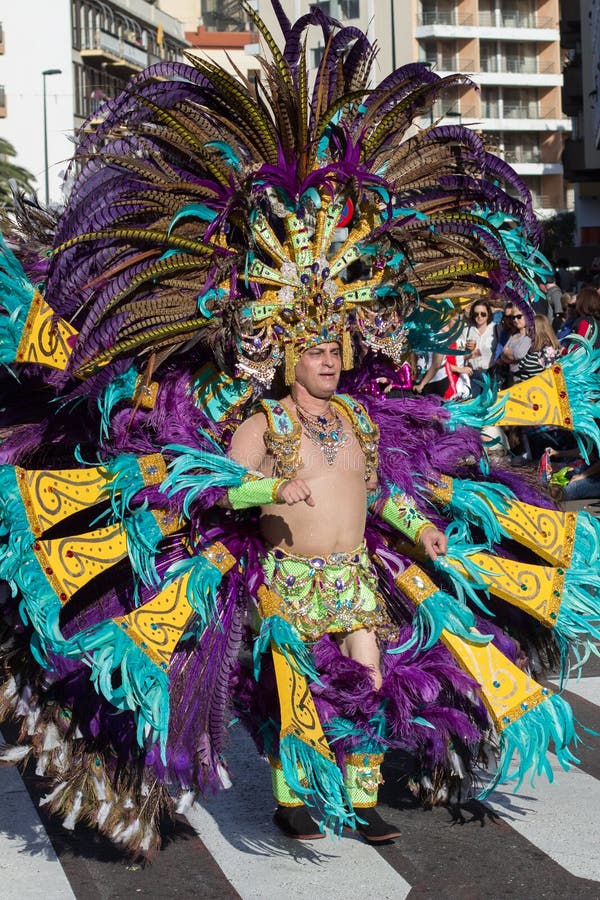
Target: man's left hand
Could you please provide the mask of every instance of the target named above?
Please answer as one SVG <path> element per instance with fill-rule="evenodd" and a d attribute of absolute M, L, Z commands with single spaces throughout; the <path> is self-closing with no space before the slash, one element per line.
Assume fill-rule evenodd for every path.
<path fill-rule="evenodd" d="M 445 555 L 447 551 L 448 539 L 445 534 L 433 526 L 429 526 L 421 532 L 419 540 L 429 558 L 434 561 L 441 555 Z"/>

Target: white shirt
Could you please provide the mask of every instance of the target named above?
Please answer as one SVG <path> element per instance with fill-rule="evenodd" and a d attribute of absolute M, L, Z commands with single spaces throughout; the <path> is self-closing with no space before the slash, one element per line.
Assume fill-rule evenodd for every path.
<path fill-rule="evenodd" d="M 475 342 L 475 349 L 480 350 L 480 355 L 466 359 L 466 364 L 470 366 L 473 370 L 488 370 L 491 366 L 494 337 L 494 323 L 490 322 L 481 334 L 476 326 L 470 325 L 465 328 L 461 337 L 463 341 L 472 340 Z"/>

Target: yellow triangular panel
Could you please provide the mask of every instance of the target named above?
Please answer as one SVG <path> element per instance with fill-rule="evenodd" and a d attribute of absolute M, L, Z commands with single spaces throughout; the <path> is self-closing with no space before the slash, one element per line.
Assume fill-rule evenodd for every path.
<path fill-rule="evenodd" d="M 543 688 L 522 670 L 516 666 L 490 642 L 484 645 L 469 643 L 444 630 L 441 636 L 442 641 L 448 648 L 462 669 L 472 676 L 480 684 L 482 697 L 498 731 L 502 730 L 541 703 L 552 693 L 549 689 Z"/>
<path fill-rule="evenodd" d="M 154 598 L 130 613 L 114 620 L 153 662 L 165 670 L 178 643 L 185 632 L 190 618 L 194 612 L 187 598 L 187 585 L 191 573 L 187 572 L 167 586 Z M 223 575 L 236 564 L 236 559 L 221 542 L 215 542 L 202 553 Z"/>
<path fill-rule="evenodd" d="M 56 317 L 51 309 L 37 291 L 33 298 L 16 354 L 15 361 L 21 363 L 33 363 L 63 371 L 66 367 L 72 351 L 71 339 L 77 335 L 77 331 L 64 320 Z"/>
<path fill-rule="evenodd" d="M 34 543 L 33 550 L 41 567 L 60 600 L 63 604 L 78 590 L 98 575 L 122 560 L 127 556 L 127 540 L 125 530 L 118 524 L 85 534 L 72 537 L 47 540 L 40 539 Z"/>
<path fill-rule="evenodd" d="M 498 521 L 513 540 L 530 549 L 551 564 L 568 567 L 571 559 L 574 545 L 577 516 L 575 512 L 563 512 L 551 509 L 545 509 L 515 500 L 504 513 L 497 512 Z"/>
<path fill-rule="evenodd" d="M 469 554 L 468 560 L 477 566 L 481 579 L 492 594 L 521 609 L 551 628 L 556 624 L 562 596 L 565 574 L 564 567 L 556 568 L 531 564 L 496 556 L 489 553 L 482 552 Z M 453 561 L 457 568 L 462 568 L 459 563 Z"/>
<path fill-rule="evenodd" d="M 84 468 L 57 470 L 26 470 L 15 466 L 15 471 L 18 487 L 32 533 L 37 536 L 74 514 L 93 507 L 103 499 L 102 492 L 111 479 L 105 469 L 101 466 Z M 152 454 L 138 458 L 138 463 L 144 486 L 160 483 L 166 477 L 166 464 L 161 454 Z"/>
<path fill-rule="evenodd" d="M 555 363 L 541 373 L 516 384 L 498 394 L 498 400 L 507 399 L 502 416 L 495 424 L 502 426 L 538 426 L 547 425 L 573 430 L 574 425 L 565 382 L 561 366 Z"/>

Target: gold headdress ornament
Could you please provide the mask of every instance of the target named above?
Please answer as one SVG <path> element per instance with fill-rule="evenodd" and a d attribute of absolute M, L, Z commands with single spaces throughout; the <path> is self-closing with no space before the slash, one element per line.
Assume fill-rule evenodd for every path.
<path fill-rule="evenodd" d="M 252 227 L 252 236 L 256 247 L 270 258 L 270 264 L 254 258 L 248 267 L 248 281 L 266 287 L 259 298 L 243 310 L 237 372 L 269 384 L 279 363 L 285 360 L 285 379 L 287 384 L 293 383 L 295 367 L 302 352 L 318 343 L 337 341 L 342 347 L 342 368 L 351 369 L 353 362 L 352 336 L 357 335 L 367 347 L 385 352 L 398 362 L 406 352 L 406 337 L 398 307 L 399 292 L 394 301 L 380 301 L 375 290 L 384 282 L 385 260 L 377 259 L 368 276 L 350 280 L 347 269 L 364 255 L 360 245 L 382 221 L 382 214 L 373 202 L 364 207 L 358 224 L 350 228 L 340 247 L 338 226 L 348 202 L 344 199 L 322 196 L 320 207 L 310 219 L 305 210 L 290 212 L 281 202 L 272 203 L 273 212 L 281 218 L 286 240 L 282 244 L 264 214 L 258 214 Z"/>

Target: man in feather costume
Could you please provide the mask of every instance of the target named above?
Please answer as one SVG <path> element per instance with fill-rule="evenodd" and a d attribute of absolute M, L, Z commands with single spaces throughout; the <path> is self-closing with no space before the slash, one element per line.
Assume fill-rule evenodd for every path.
<path fill-rule="evenodd" d="M 256 87 L 206 61 L 158 63 L 133 78 L 126 91 L 103 107 L 100 123 L 82 131 L 70 173 L 68 202 L 56 221 L 30 203 L 17 205 L 0 262 L 0 355 L 28 404 L 6 397 L 0 463 L 0 576 L 3 580 L 0 715 L 21 725 L 16 743 L 1 750 L 4 761 L 37 760 L 37 772 L 48 779 L 47 807 L 69 827 L 88 822 L 132 854 L 151 855 L 160 845 L 160 818 L 228 782 L 225 733 L 232 714 L 241 719 L 272 766 L 277 822 L 288 834 L 313 837 L 325 829 L 359 828 L 369 841 L 396 833 L 374 814 L 383 753 L 399 747 L 414 760 L 409 783 L 426 805 L 469 793 L 482 757 L 496 766 L 487 787 L 550 771 L 548 747 L 567 769 L 576 737 L 571 710 L 562 696 L 534 681 L 534 668 L 585 661 L 600 636 L 598 525 L 588 514 L 560 512 L 509 471 L 491 471 L 479 438 L 483 424 L 552 425 L 573 431 L 584 453 L 600 439 L 593 408 L 598 399 L 600 352 L 583 343 L 544 373 L 497 395 L 492 387 L 467 404 L 377 392 L 381 378 L 397 383 L 410 350 L 436 351 L 452 340 L 456 313 L 471 289 L 505 294 L 531 321 L 538 277 L 546 268 L 529 194 L 516 175 L 466 127 L 416 124 L 447 89 L 470 82 L 459 75 L 442 79 L 421 65 L 405 65 L 372 89 L 373 50 L 362 32 L 339 24 L 315 8 L 293 25 L 273 0 L 284 37 L 283 50 L 245 3 L 271 54 Z M 303 34 L 309 26 L 321 28 L 326 49 L 310 90 Z"/>

